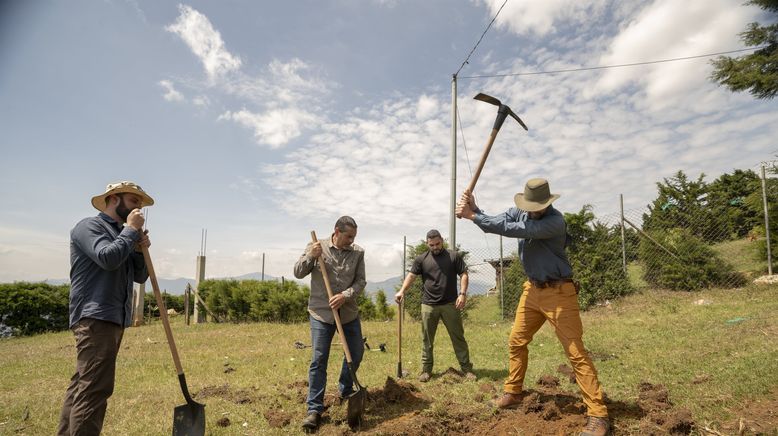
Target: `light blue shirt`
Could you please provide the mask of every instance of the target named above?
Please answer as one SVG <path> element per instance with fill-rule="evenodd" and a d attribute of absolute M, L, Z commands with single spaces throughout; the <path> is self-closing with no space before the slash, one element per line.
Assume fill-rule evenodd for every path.
<path fill-rule="evenodd" d="M 494 216 L 485 215 L 481 210 L 476 211 L 473 222 L 481 228 L 484 232 L 498 234 L 508 237 L 520 238 L 519 245 L 519 254 L 527 276 L 532 280 L 540 282 L 572 278 L 573 272 L 565 250 L 567 240 L 566 225 L 563 214 L 550 206 L 543 217 L 538 220 L 529 219 L 527 212 L 514 207 L 501 214 Z"/>
<path fill-rule="evenodd" d="M 71 265 L 70 277 L 71 281 L 69 308 L 69 324 L 71 328 L 82 318 L 91 318 L 114 323 L 123 327 L 129 327 L 131 322 L 133 282 L 144 283 L 148 277 L 142 253 L 135 251 L 135 244 L 141 239 L 141 234 L 129 226 L 122 227 L 108 215 L 101 213 L 97 216 L 83 219 L 71 231 L 70 251 Z"/>

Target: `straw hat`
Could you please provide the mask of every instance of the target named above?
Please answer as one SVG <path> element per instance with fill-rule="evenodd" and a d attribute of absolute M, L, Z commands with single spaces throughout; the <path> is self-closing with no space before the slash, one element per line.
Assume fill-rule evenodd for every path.
<path fill-rule="evenodd" d="M 547 179 L 535 178 L 529 180 L 526 184 L 523 193 L 517 193 L 514 197 L 514 202 L 519 209 L 529 212 L 534 212 L 539 211 L 547 207 L 560 196 L 556 194 L 551 194 Z"/>
<path fill-rule="evenodd" d="M 98 210 L 102 212 L 106 211 L 107 205 L 106 198 L 110 195 L 125 193 L 130 193 L 140 196 L 142 199 L 141 207 L 144 207 L 153 205 L 154 201 L 141 187 L 134 183 L 129 181 L 120 182 L 109 184 L 106 187 L 105 193 L 93 197 L 91 201 L 92 205 Z"/>

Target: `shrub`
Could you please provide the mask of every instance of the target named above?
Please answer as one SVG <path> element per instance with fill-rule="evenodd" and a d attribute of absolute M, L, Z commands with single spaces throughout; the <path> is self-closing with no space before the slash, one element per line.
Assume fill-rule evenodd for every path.
<path fill-rule="evenodd" d="M 56 286 L 43 283 L 15 282 L 17 283 L 0 284 L 0 323 L 4 324 L 13 329 L 14 334 L 28 335 L 50 331 L 67 330 L 69 322 L 68 306 L 70 285 L 60 285 Z"/>
<path fill-rule="evenodd" d="M 662 288 L 684 291 L 693 291 L 714 286 L 727 287 L 735 287 L 745 285 L 746 279 L 742 274 L 735 271 L 731 265 L 723 261 L 711 247 L 686 229 L 677 228 L 662 232 L 653 232 L 648 234 L 660 244 L 678 256 L 678 258 L 672 256 L 652 242 L 644 238 L 640 241 L 639 250 L 639 256 L 645 266 L 644 278 L 649 284 Z"/>
<path fill-rule="evenodd" d="M 273 322 L 300 322 L 308 319 L 307 304 L 310 289 L 289 280 L 283 283 L 272 281 L 243 280 L 206 280 L 201 282 L 198 291 L 212 312 L 222 320 L 234 322 L 260 321 Z"/>

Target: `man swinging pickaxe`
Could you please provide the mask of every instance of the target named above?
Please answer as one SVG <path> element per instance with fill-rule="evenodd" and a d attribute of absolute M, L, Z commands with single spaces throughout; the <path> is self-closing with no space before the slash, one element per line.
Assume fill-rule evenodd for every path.
<path fill-rule="evenodd" d="M 466 191 L 472 193 L 475 187 L 491 148 L 502 125 L 508 115 L 514 118 L 524 129 L 528 131 L 527 125 L 506 105 L 501 103 L 497 98 L 481 93 L 480 93 L 473 98 L 499 107 L 497 116 L 494 123 L 492 130 L 476 171 L 471 180 Z M 460 218 L 459 213 L 456 217 Z"/>

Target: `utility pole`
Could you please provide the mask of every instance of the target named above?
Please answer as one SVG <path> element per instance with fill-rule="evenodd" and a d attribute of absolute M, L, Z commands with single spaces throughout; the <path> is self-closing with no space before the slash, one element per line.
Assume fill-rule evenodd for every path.
<path fill-rule="evenodd" d="M 457 76 L 455 73 L 452 77 L 451 90 L 452 88 L 451 139 L 451 170 L 450 193 L 450 211 L 449 234 L 449 241 L 452 250 L 456 250 L 456 218 L 455 214 L 456 204 L 456 184 L 457 162 Z"/>

